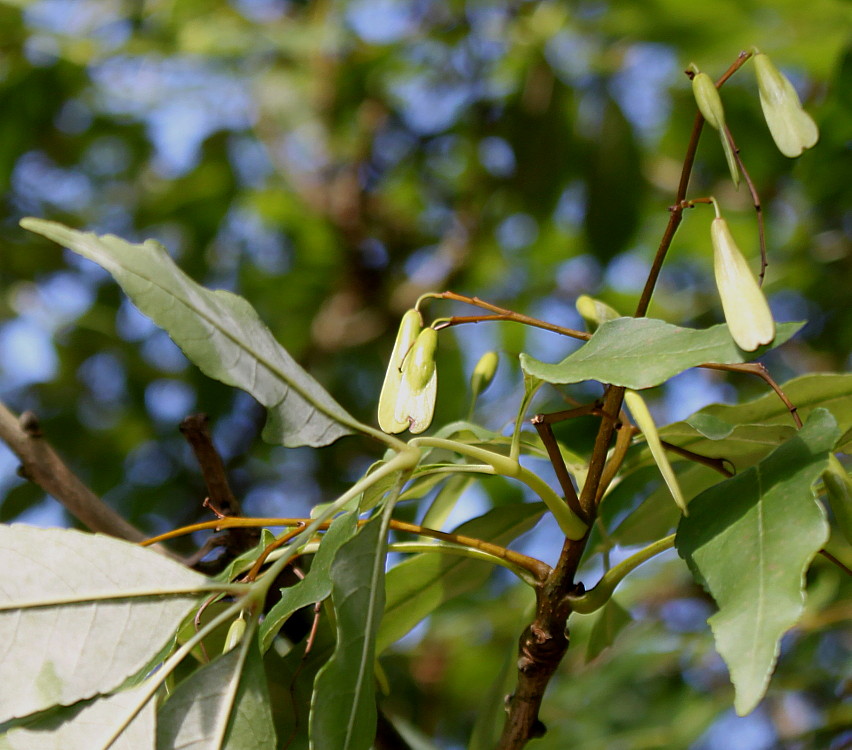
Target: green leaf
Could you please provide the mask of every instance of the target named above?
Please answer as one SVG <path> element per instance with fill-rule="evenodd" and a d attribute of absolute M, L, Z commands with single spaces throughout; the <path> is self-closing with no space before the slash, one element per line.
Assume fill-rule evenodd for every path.
<path fill-rule="evenodd" d="M 332 594 L 336 617 L 337 645 L 332 657 L 318 674 L 311 703 L 310 726 L 311 746 L 320 750 L 370 750 L 375 739 L 377 715 L 376 711 L 374 666 L 376 655 L 376 638 L 385 600 L 384 582 L 386 541 L 382 536 L 382 524 L 376 519 L 362 527 L 357 534 L 341 546 L 331 566 Z"/>
<path fill-rule="evenodd" d="M 852 478 L 837 458 L 831 454 L 828 466 L 823 475 L 823 479 L 828 500 L 838 526 L 845 539 L 852 545 Z"/>
<path fill-rule="evenodd" d="M 611 597 L 601 610 L 597 613 L 590 633 L 585 656 L 586 663 L 590 662 L 613 644 L 617 636 L 633 619 L 627 610 L 621 606 Z"/>
<path fill-rule="evenodd" d="M 331 565 L 340 547 L 353 536 L 357 528 L 357 514 L 349 513 L 336 518 L 324 535 L 307 573 L 303 579 L 291 587 L 281 589 L 281 599 L 269 610 L 260 626 L 260 639 L 262 651 L 266 651 L 283 624 L 296 610 L 328 598 L 332 593 Z"/>
<path fill-rule="evenodd" d="M 86 750 L 105 747 L 111 738 L 126 725 L 109 750 L 154 750 L 155 736 L 155 701 L 150 701 L 131 719 L 144 688 L 117 693 L 113 695 L 79 703 L 50 712 L 43 717 L 28 723 L 24 726 L 12 729 L 0 737 L 0 750 Z"/>
<path fill-rule="evenodd" d="M 431 553 L 423 553 L 411 557 L 390 570 L 386 579 L 387 602 L 377 642 L 377 653 L 381 653 L 389 646 L 407 633 L 419 622 L 446 601 L 484 585 L 491 572 L 491 566 L 468 558 Z M 518 503 L 495 508 L 484 515 L 462 524 L 453 532 L 504 545 L 533 527 L 543 514 L 543 503 Z"/>
<path fill-rule="evenodd" d="M 472 477 L 463 474 L 450 477 L 431 503 L 420 524 L 428 528 L 441 529 L 460 498 L 474 481 Z"/>
<path fill-rule="evenodd" d="M 182 682 L 158 712 L 157 733 L 157 750 L 221 750 L 271 750 L 276 747 L 276 738 L 272 720 L 271 706 L 262 661 L 256 639 L 250 639 L 197 670 Z"/>
<path fill-rule="evenodd" d="M 770 447 L 786 440 L 794 431 L 792 418 L 787 408 L 774 392 L 769 392 L 757 399 L 743 404 L 733 405 L 713 404 L 702 409 L 685 420 L 660 429 L 660 438 L 705 455 L 732 457 L 739 468 L 744 465 L 743 454 L 753 454 L 756 460 L 766 454 Z M 801 418 L 805 420 L 814 408 L 820 407 L 830 410 L 843 435 L 836 448 L 844 451 L 852 442 L 852 374 L 813 374 L 796 378 L 781 385 L 782 389 L 796 407 Z"/>
<path fill-rule="evenodd" d="M 198 598 L 195 591 L 208 585 L 208 579 L 157 553 L 117 539 L 70 530 L 0 525 L 0 640 L 4 645 L 0 662 L 0 674 L 28 676 L 17 681 L 16 688 L 0 692 L 0 722 L 58 705 L 68 705 L 117 688 L 125 679 L 141 670 L 171 636 Z"/>
<path fill-rule="evenodd" d="M 644 318 L 620 318 L 604 323 L 584 345 L 557 364 L 545 364 L 525 354 L 519 355 L 523 372 L 553 384 L 566 384 L 592 380 L 638 390 L 656 386 L 685 370 L 706 363 L 726 364 L 741 363 L 757 358 L 768 350 L 785 342 L 801 328 L 804 323 L 784 323 L 778 325 L 776 337 L 772 344 L 748 353 L 738 348 L 731 337 L 726 325 L 720 324 L 707 329 L 692 329 L 675 326 L 656 319 Z"/>
<path fill-rule="evenodd" d="M 196 283 L 180 270 L 162 246 L 153 239 L 134 245 L 112 235 L 99 236 L 72 230 L 56 222 L 28 218 L 21 220 L 21 226 L 54 241 L 95 262 L 110 272 L 138 308 L 169 335 L 191 360 L 209 377 L 245 390 L 270 411 L 263 439 L 290 447 L 327 445 L 361 425 L 328 394 L 317 381 L 301 368 L 261 321 L 253 307 L 243 298 L 223 290 L 212 291 Z"/>
<path fill-rule="evenodd" d="M 681 520 L 675 545 L 695 575 L 714 598 L 720 610 L 709 619 L 719 652 L 727 663 L 736 692 L 735 707 L 740 716 L 750 712 L 763 697 L 779 651 L 780 638 L 798 619 L 804 607 L 804 575 L 811 561 L 828 537 L 828 527 L 822 508 L 814 499 L 811 487 L 827 465 L 829 453 L 840 432 L 830 412 L 819 408 L 811 414 L 804 428 L 757 465 L 705 491 L 690 503 L 690 515 Z"/>

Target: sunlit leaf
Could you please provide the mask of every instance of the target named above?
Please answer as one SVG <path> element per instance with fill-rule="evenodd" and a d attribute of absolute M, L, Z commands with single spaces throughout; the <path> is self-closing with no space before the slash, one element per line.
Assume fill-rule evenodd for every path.
<path fill-rule="evenodd" d="M 690 515 L 680 521 L 676 544 L 694 574 L 714 598 L 720 610 L 709 619 L 719 651 L 729 668 L 736 693 L 735 708 L 741 716 L 751 711 L 763 697 L 778 655 L 781 636 L 797 621 L 804 607 L 804 573 L 828 536 L 828 526 L 822 509 L 814 499 L 811 488 L 827 464 L 829 454 L 840 432 L 831 413 L 821 409 L 813 411 L 803 429 L 754 467 L 702 493 L 690 503 Z"/>
<path fill-rule="evenodd" d="M 681 372 L 704 363 L 729 364 L 745 362 L 760 356 L 770 348 L 782 344 L 801 328 L 802 323 L 784 323 L 778 325 L 775 339 L 770 346 L 760 348 L 753 352 L 745 352 L 736 346 L 725 324 L 721 324 L 705 329 L 682 328 L 651 318 L 620 318 L 603 324 L 584 345 L 557 364 L 543 363 L 525 354 L 520 355 L 521 366 L 525 373 L 554 384 L 566 384 L 592 380 L 637 389 L 649 388 L 660 384 Z"/>
<path fill-rule="evenodd" d="M 29 218 L 21 221 L 23 227 L 46 237 L 97 263 L 109 271 L 140 310 L 168 333 L 189 358 L 208 376 L 246 391 L 270 410 L 263 438 L 289 446 L 326 445 L 357 428 L 359 423 L 340 406 L 314 378 L 304 371 L 278 342 L 245 299 L 224 290 L 209 290 L 196 283 L 180 270 L 163 247 L 153 239 L 135 245 L 112 235 L 98 235 L 76 231 L 55 222 Z"/>
<path fill-rule="evenodd" d="M 108 537 L 71 530 L 33 528 L 22 525 L 0 526 L 0 641 L 4 644 L 0 666 L 0 674 L 29 677 L 16 680 L 15 690 L 0 691 L 0 721 L 25 715 L 56 705 L 68 705 L 114 689 L 148 663 L 170 637 L 197 600 L 194 590 L 208 583 L 206 578 L 151 550 Z"/>
<path fill-rule="evenodd" d="M 115 734 L 120 732 L 109 750 L 155 750 L 155 700 L 147 701 L 139 712 L 133 715 L 145 689 L 139 688 L 79 703 L 50 712 L 43 717 L 21 727 L 12 729 L 0 738 L 0 750 L 85 750 L 104 747 Z"/>

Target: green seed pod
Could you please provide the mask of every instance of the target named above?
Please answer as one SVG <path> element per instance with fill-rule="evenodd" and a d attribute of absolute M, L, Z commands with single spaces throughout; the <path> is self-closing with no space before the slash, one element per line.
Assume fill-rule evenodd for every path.
<path fill-rule="evenodd" d="M 603 302 L 587 295 L 580 295 L 577 299 L 575 305 L 578 312 L 584 319 L 590 331 L 595 331 L 599 326 L 605 322 L 619 318 L 621 315 L 615 309 Z"/>
<path fill-rule="evenodd" d="M 699 72 L 693 76 L 692 83 L 693 93 L 698 107 L 706 121 L 716 130 L 723 130 L 725 126 L 725 117 L 723 105 L 717 87 L 707 73 Z"/>
<path fill-rule="evenodd" d="M 494 379 L 499 362 L 498 354 L 492 350 L 483 354 L 475 367 L 471 377 L 471 389 L 475 397 L 486 389 Z"/>
<path fill-rule="evenodd" d="M 225 644 L 223 649 L 223 653 L 226 653 L 232 649 L 241 642 L 246 629 L 246 622 L 243 616 L 241 614 L 240 617 L 233 621 L 229 629 L 225 640 Z"/>
<path fill-rule="evenodd" d="M 711 239 L 714 251 L 714 267 L 716 282 L 722 303 L 725 318 L 734 341 L 743 350 L 752 351 L 763 345 L 770 343 L 775 337 L 775 324 L 766 299 L 744 257 L 736 245 L 725 220 L 717 216 L 711 224 Z"/>
<path fill-rule="evenodd" d="M 419 391 L 426 387 L 435 370 L 435 353 L 437 345 L 437 332 L 430 327 L 421 331 L 405 360 L 403 364 L 403 378 L 407 380 L 412 391 Z"/>
<path fill-rule="evenodd" d="M 403 364 L 407 355 L 414 344 L 422 327 L 422 317 L 417 309 L 410 309 L 404 315 L 401 321 L 394 347 L 392 351 L 379 399 L 378 410 L 378 420 L 380 428 L 385 432 L 391 434 L 400 433 L 409 427 L 408 419 L 401 421 L 394 418 L 403 376 Z"/>
<path fill-rule="evenodd" d="M 740 177 L 737 163 L 733 150 L 725 132 L 725 115 L 723 105 L 717 87 L 707 73 L 697 72 L 692 79 L 693 94 L 699 109 L 706 122 L 719 132 L 728 167 L 734 184 L 738 186 Z"/>
<path fill-rule="evenodd" d="M 775 66 L 765 54 L 759 53 L 754 56 L 754 63 L 762 109 L 772 137 L 781 153 L 790 158 L 798 157 L 805 150 L 815 145 L 819 137 L 818 127 L 808 113 L 803 109 L 798 95 L 791 83 Z"/>
<path fill-rule="evenodd" d="M 437 389 L 437 372 L 434 360 L 437 342 L 437 332 L 431 328 L 426 328 L 420 333 L 405 360 L 393 418 L 397 424 L 404 424 L 414 434 L 420 433 L 429 427 L 433 418 Z"/>

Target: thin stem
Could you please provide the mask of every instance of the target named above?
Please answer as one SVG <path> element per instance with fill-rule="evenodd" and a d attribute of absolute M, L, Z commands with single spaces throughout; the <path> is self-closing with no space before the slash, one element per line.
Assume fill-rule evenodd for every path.
<path fill-rule="evenodd" d="M 510 312 L 503 314 L 475 316 L 453 316 L 442 320 L 433 326 L 436 331 L 458 325 L 486 322 L 508 321 L 520 323 L 577 339 L 584 340 L 591 338 L 591 334 L 542 321 L 519 313 Z"/>
<path fill-rule="evenodd" d="M 528 571 L 539 580 L 544 580 L 550 572 L 550 567 L 541 561 L 523 554 L 477 538 L 450 532 L 446 532 L 394 519 L 390 524 L 390 528 L 396 531 L 443 540 L 467 547 L 478 549 L 491 555 L 508 561 Z M 151 543 L 193 532 L 200 529 L 217 529 L 220 525 L 245 527 L 253 525 L 258 527 L 267 526 L 295 526 L 295 532 L 288 532 L 275 541 L 284 543 L 290 540 L 311 522 L 311 518 L 227 518 L 180 528 L 148 541 Z M 280 555 L 271 555 L 280 544 L 272 543 L 264 552 L 266 559 L 279 559 Z M 314 550 L 310 542 L 300 547 L 299 554 L 305 554 Z M 218 592 L 231 592 L 227 584 L 220 584 L 213 589 Z M 325 521 L 317 527 L 316 531 L 326 531 L 332 522 Z M 361 520 L 358 525 L 363 525 L 367 521 Z"/>
<path fill-rule="evenodd" d="M 446 439 L 427 437 L 413 439 L 408 443 L 413 447 L 425 446 L 441 448 L 457 452 L 493 466 L 496 472 L 504 476 L 518 479 L 532 489 L 548 507 L 565 535 L 570 539 L 584 538 L 589 526 L 578 516 L 571 509 L 539 476 L 522 466 L 516 459 L 481 448 Z"/>
<path fill-rule="evenodd" d="M 587 614 L 595 611 L 603 606 L 608 602 L 617 586 L 626 576 L 640 565 L 661 553 L 674 547 L 676 534 L 672 534 L 649 545 L 607 571 L 595 587 L 579 596 L 569 596 L 572 610 L 582 614 Z"/>
<path fill-rule="evenodd" d="M 578 496 L 556 440 L 551 425 L 537 415 L 530 421 L 535 427 L 550 459 L 568 505 L 576 515 L 583 519 L 583 513 Z"/>
<path fill-rule="evenodd" d="M 612 454 L 606 464 L 599 483 L 596 495 L 595 502 L 599 504 L 623 463 L 631 443 L 632 435 L 632 429 L 626 419 L 626 416 L 622 410 L 622 421 L 621 426 L 617 428 L 616 443 Z"/>
<path fill-rule="evenodd" d="M 469 318 L 462 318 L 460 322 L 479 322 L 483 320 L 503 320 L 512 321 L 547 330 L 577 339 L 586 340 L 592 337 L 589 333 L 554 325 L 540 320 L 484 301 L 475 296 L 471 297 L 450 291 L 440 293 L 440 298 L 462 302 L 488 310 L 497 314 L 493 316 L 476 316 Z M 449 320 L 459 320 L 457 317 Z"/>
<path fill-rule="evenodd" d="M 798 412 L 797 408 L 790 400 L 782 389 L 772 377 L 766 367 L 761 363 L 753 363 L 726 364 L 706 363 L 699 366 L 703 368 L 732 372 L 740 372 L 754 375 L 762 379 L 776 393 L 790 413 L 798 429 L 802 428 L 803 424 Z"/>
<path fill-rule="evenodd" d="M 768 264 L 768 260 L 763 213 L 759 195 L 752 179 L 742 159 L 730 130 L 726 124 L 725 129 L 725 136 L 728 140 L 739 168 L 744 178 L 751 195 L 756 214 L 761 258 L 761 267 L 758 279 L 760 287 L 762 286 Z"/>

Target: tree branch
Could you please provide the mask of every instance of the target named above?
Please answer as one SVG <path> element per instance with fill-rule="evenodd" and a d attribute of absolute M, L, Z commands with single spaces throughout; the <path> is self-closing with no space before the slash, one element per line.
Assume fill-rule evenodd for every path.
<path fill-rule="evenodd" d="M 588 534 L 578 541 L 566 539 L 560 558 L 551 575 L 539 591 L 535 618 L 520 637 L 517 688 L 508 703 L 508 714 L 499 746 L 500 750 L 516 750 L 525 746 L 529 740 L 542 735 L 546 731 L 537 716 L 545 689 L 567 650 L 569 641 L 566 624 L 571 611 L 569 596 L 583 594 L 582 584 L 576 584 L 574 579 L 588 541 Z M 608 453 L 623 401 L 624 388 L 609 385 L 605 391 L 602 408 L 604 415 L 597 434 L 586 480 L 580 496 L 580 505 L 591 523 L 596 516 L 599 487 L 601 483 Z M 662 266 L 682 217 L 686 193 L 704 121 L 699 111 L 696 116 L 683 164 L 675 203 L 670 209 L 670 216 L 634 315 L 640 317 L 646 314 Z M 715 85 L 720 86 L 749 58 L 749 53 L 742 53 Z"/>
<path fill-rule="evenodd" d="M 69 513 L 91 530 L 136 543 L 145 540 L 146 535 L 107 505 L 96 495 L 71 471 L 41 434 L 36 416 L 30 412 L 26 412 L 19 418 L 0 402 L 0 437 L 21 461 L 21 475 L 39 486 L 63 505 Z"/>

